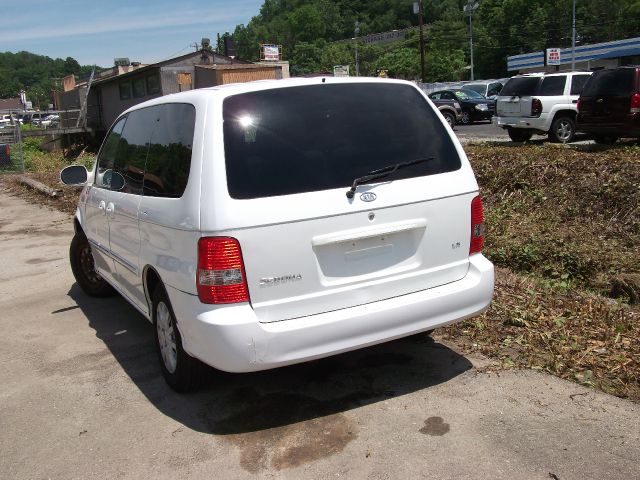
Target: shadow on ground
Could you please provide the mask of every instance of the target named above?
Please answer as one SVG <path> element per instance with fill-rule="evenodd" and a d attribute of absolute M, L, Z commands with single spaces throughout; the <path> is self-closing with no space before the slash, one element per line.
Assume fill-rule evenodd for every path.
<path fill-rule="evenodd" d="M 283 427 L 324 417 L 331 417 L 357 407 L 400 396 L 441 384 L 473 367 L 468 360 L 447 347 L 437 343 L 425 335 L 418 335 L 357 351 L 303 364 L 262 372 L 246 374 L 230 374 L 211 370 L 210 377 L 202 391 L 186 395 L 175 394 L 165 383 L 160 370 L 153 340 L 152 325 L 119 296 L 105 299 L 88 298 L 75 283 L 69 293 L 88 319 L 89 325 L 106 346 L 125 372 L 142 392 L 160 411 L 193 430 L 218 435 L 234 435 Z"/>

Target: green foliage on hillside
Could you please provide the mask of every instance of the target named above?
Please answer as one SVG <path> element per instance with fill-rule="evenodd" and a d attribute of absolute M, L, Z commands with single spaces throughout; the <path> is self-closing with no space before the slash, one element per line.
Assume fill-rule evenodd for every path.
<path fill-rule="evenodd" d="M 233 33 L 239 57 L 256 61 L 259 57 L 259 43 L 282 44 L 285 59 L 289 60 L 293 74 L 331 71 L 333 65 L 348 64 L 355 72 L 354 30 L 356 19 L 360 27 L 360 36 L 418 26 L 418 18 L 412 11 L 413 0 L 265 0 L 260 12 L 246 25 L 238 25 Z M 474 38 L 474 58 L 476 77 L 485 78 L 506 76 L 506 56 L 554 47 L 567 47 L 571 45 L 572 0 L 479 0 L 479 7 L 473 16 Z M 462 9 L 467 0 L 423 0 L 426 26 L 426 81 L 458 80 L 468 77 L 469 51 L 469 21 Z M 579 41 L 584 44 L 634 37 L 640 32 L 640 0 L 579 0 L 577 4 L 577 26 Z M 397 77 L 415 79 L 420 76 L 419 47 L 416 33 L 412 31 L 405 41 L 374 46 L 358 45 L 361 75 L 372 75 L 376 68 L 387 68 Z"/>
<path fill-rule="evenodd" d="M 91 71 L 91 66 L 82 66 L 74 59 L 68 56 L 65 60 L 58 58 L 56 59 L 23 51 L 18 53 L 0 52 L 0 98 L 15 98 L 19 96 L 20 90 L 24 89 L 27 93 L 27 98 L 33 102 L 35 107 L 44 107 L 51 102 L 51 91 L 56 87 L 55 80 L 70 74 L 82 75 Z"/>

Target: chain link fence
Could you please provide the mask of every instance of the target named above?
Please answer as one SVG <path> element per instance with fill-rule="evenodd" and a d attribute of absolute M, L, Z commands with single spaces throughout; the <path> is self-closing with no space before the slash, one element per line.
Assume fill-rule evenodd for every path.
<path fill-rule="evenodd" d="M 0 126 L 0 172 L 13 171 L 24 172 L 24 155 L 21 130 L 19 124 L 11 125 Z"/>

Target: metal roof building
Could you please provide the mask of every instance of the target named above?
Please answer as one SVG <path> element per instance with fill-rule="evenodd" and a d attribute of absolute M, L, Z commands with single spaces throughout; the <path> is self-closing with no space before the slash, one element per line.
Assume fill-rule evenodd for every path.
<path fill-rule="evenodd" d="M 572 47 L 559 49 L 560 57 L 558 65 L 548 65 L 545 60 L 545 51 L 531 52 L 507 57 L 507 70 L 511 72 L 527 73 L 536 72 L 551 72 L 571 69 L 572 62 L 575 54 L 575 69 L 592 70 L 603 68 L 614 68 L 618 66 L 630 64 L 640 64 L 640 37 L 587 45 L 576 46 L 574 54 Z"/>

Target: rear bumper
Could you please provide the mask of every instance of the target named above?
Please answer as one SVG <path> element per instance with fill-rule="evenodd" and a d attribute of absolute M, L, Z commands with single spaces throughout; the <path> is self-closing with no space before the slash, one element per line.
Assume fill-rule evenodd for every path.
<path fill-rule="evenodd" d="M 635 123 L 631 122 L 622 124 L 580 123 L 580 118 L 578 117 L 577 131 L 591 135 L 609 136 L 619 138 L 640 138 L 640 116 L 639 114 Z"/>
<path fill-rule="evenodd" d="M 177 318 L 185 349 L 189 354 L 218 369 L 231 372 L 258 371 L 320 358 L 384 342 L 439 327 L 477 315 L 487 309 L 493 296 L 494 278 L 494 266 L 483 256 L 478 254 L 471 257 L 468 274 L 459 281 L 422 291 L 377 302 L 291 320 L 269 323 L 259 323 L 250 305 L 213 306 L 200 303 L 198 297 L 167 287 L 167 291 Z"/>
<path fill-rule="evenodd" d="M 502 128 L 514 128 L 535 130 L 545 132 L 549 131 L 550 125 L 550 117 L 544 113 L 539 117 L 516 117 L 494 116 L 492 120 L 493 124 Z"/>

